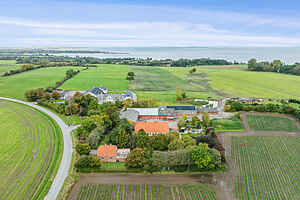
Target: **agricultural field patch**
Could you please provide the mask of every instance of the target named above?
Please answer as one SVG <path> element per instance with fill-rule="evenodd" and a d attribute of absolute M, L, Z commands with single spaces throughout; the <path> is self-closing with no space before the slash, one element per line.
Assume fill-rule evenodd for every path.
<path fill-rule="evenodd" d="M 247 116 L 248 122 L 250 129 L 257 131 L 289 131 L 287 132 L 299 131 L 299 129 L 296 125 L 291 119 L 283 117 L 275 116 L 265 116 L 248 114 Z"/>
<path fill-rule="evenodd" d="M 300 149 L 300 137 L 293 137 L 283 136 L 279 137 L 269 136 L 242 136 L 240 137 L 231 137 L 231 155 L 235 165 L 238 174 L 235 181 L 233 190 L 237 198 L 242 200 L 259 199 L 278 199 L 299 200 L 299 187 L 300 183 L 299 174 L 299 165 L 300 159 L 299 155 Z"/>
<path fill-rule="evenodd" d="M 215 128 L 216 132 L 232 132 L 237 131 L 241 132 L 244 131 L 243 123 L 242 122 L 239 118 L 235 117 L 228 119 L 215 119 L 211 121 L 213 127 Z"/>
<path fill-rule="evenodd" d="M 1 101 L 0 106 L 0 122 L 1 126 L 0 133 L 1 138 L 0 145 L 0 199 L 14 200 L 17 199 L 43 199 L 47 193 L 55 176 L 58 167 L 61 159 L 63 146 L 62 137 L 60 130 L 54 121 L 47 116 L 29 107 L 19 104 L 5 101 Z"/>
<path fill-rule="evenodd" d="M 27 90 L 41 88 L 45 88 L 49 86 L 54 86 L 57 81 L 61 81 L 65 76 L 66 71 L 70 69 L 74 69 L 74 67 L 59 67 L 55 68 L 44 68 L 30 71 L 6 77 L 0 77 L 0 96 L 5 97 L 10 97 L 20 99 L 25 99 L 25 95 L 24 95 Z"/>
<path fill-rule="evenodd" d="M 221 71 L 214 71 L 208 72 L 211 86 L 216 90 L 221 91 L 232 96 L 251 97 L 258 97 L 279 99 L 290 98 L 300 99 L 300 80 L 298 76 L 282 74 L 275 73 L 261 72 L 251 72 L 243 70 L 223 70 Z"/>
<path fill-rule="evenodd" d="M 87 90 L 94 86 L 104 86 L 110 89 L 111 90 L 128 90 L 129 88 L 129 81 L 126 80 L 127 74 L 130 70 L 130 67 L 126 65 L 114 65 L 104 64 L 102 65 L 96 65 L 99 67 L 95 68 L 90 68 L 87 70 L 81 72 L 80 74 L 73 78 L 69 80 L 61 86 L 61 89 L 68 90 Z"/>
<path fill-rule="evenodd" d="M 0 60 L 0 76 L 4 74 L 6 72 L 11 71 L 9 70 L 14 70 L 20 68 L 21 65 L 17 65 L 15 60 Z"/>
<path fill-rule="evenodd" d="M 143 185 L 121 184 L 115 184 L 111 185 L 107 184 L 102 184 L 94 185 L 88 184 L 90 185 L 85 185 L 80 188 L 80 192 L 77 198 L 79 200 L 94 200 L 98 199 L 105 200 L 128 200 L 126 199 L 135 200 L 156 200 L 160 199 L 167 200 L 175 200 L 179 199 L 186 200 L 184 199 L 203 200 L 215 200 L 216 196 L 215 192 L 207 185 Z"/>

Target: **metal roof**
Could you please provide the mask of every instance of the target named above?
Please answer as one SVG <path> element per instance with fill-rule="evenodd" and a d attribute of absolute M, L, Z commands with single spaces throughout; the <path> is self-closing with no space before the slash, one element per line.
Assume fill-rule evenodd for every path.
<path fill-rule="evenodd" d="M 176 110 L 196 110 L 196 107 L 194 106 L 167 106 L 167 108 L 172 108 Z"/>
<path fill-rule="evenodd" d="M 140 113 L 138 114 L 140 115 L 158 115 L 159 113 L 159 109 L 157 108 L 129 108 L 126 110 L 134 110 Z"/>

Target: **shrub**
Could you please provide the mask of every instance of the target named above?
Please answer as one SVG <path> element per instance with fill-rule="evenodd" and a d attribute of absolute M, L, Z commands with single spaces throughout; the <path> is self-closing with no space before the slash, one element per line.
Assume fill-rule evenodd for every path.
<path fill-rule="evenodd" d="M 168 146 L 168 150 L 170 151 L 181 150 L 179 149 L 184 149 L 184 142 L 182 140 L 178 139 L 173 139 L 175 140 L 172 140 Z"/>
<path fill-rule="evenodd" d="M 87 168 L 95 168 L 97 169 L 101 168 L 101 163 L 100 159 L 96 156 L 81 156 L 77 162 L 76 162 L 74 166 L 76 166 L 74 167 L 78 169 Z"/>
<path fill-rule="evenodd" d="M 75 148 L 77 153 L 79 153 L 81 155 L 88 155 L 91 149 L 89 145 L 90 144 L 77 144 Z"/>
<path fill-rule="evenodd" d="M 203 143 L 209 144 L 207 145 L 211 148 L 213 148 L 216 144 L 214 140 L 211 136 L 203 135 L 196 137 L 196 145 L 200 145 L 198 144 Z"/>

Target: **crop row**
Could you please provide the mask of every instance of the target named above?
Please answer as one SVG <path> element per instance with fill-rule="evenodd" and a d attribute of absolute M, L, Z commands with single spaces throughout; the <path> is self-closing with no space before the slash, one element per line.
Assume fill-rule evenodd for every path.
<path fill-rule="evenodd" d="M 215 200 L 216 198 L 215 192 L 212 189 L 205 185 L 163 185 L 159 184 L 157 185 L 143 185 L 121 184 L 101 184 L 95 185 L 89 184 L 81 187 L 77 199 L 80 200 L 94 200 L 98 199 L 105 200 L 125 200 L 129 199 L 134 200 Z"/>
<path fill-rule="evenodd" d="M 297 187 L 300 183 L 299 177 L 297 180 L 297 169 L 299 171 L 299 164 L 300 160 L 299 156 L 300 148 L 300 137 L 292 137 L 284 136 L 280 137 L 264 136 L 252 136 L 250 137 L 232 137 L 231 142 L 232 140 L 231 154 L 234 161 L 236 169 L 238 170 L 238 176 L 233 189 L 237 197 L 242 200 L 255 199 L 280 199 L 295 200 L 299 198 L 297 191 Z"/>

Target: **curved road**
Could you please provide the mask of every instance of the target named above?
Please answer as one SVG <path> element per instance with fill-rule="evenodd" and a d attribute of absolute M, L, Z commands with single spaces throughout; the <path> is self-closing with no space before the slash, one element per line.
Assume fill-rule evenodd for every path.
<path fill-rule="evenodd" d="M 47 200 L 55 200 L 57 197 L 61 189 L 68 174 L 72 159 L 72 155 L 73 151 L 71 131 L 75 128 L 74 127 L 70 127 L 66 125 L 62 119 L 53 113 L 46 109 L 35 104 L 18 100 L 10 98 L 0 97 L 0 100 L 6 100 L 24 104 L 30 106 L 39 110 L 50 116 L 53 120 L 55 120 L 61 129 L 63 136 L 63 138 L 64 146 L 62 159 L 58 170 L 50 189 L 44 199 Z"/>

